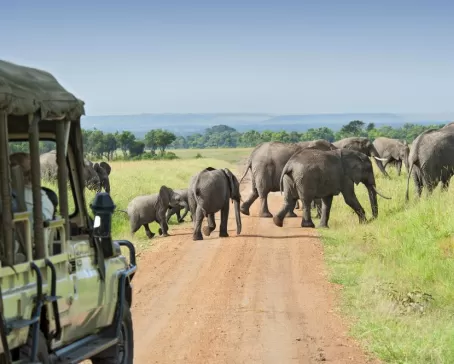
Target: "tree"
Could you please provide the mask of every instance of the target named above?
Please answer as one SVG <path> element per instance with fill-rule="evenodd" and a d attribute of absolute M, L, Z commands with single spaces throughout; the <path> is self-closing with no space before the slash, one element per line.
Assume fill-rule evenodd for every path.
<path fill-rule="evenodd" d="M 132 146 L 136 139 L 135 135 L 128 131 L 124 131 L 116 135 L 118 147 L 122 150 L 124 156 L 126 157 L 127 155 L 127 151 L 131 149 Z"/>
<path fill-rule="evenodd" d="M 141 141 L 136 141 L 136 140 L 132 142 L 129 148 L 129 152 L 131 157 L 136 157 L 142 155 L 144 152 L 145 147 L 145 143 Z"/>
<path fill-rule="evenodd" d="M 170 145 L 172 142 L 176 140 L 176 135 L 168 131 L 161 129 L 157 129 L 155 130 L 154 131 L 154 138 L 155 142 L 161 153 L 161 155 L 164 155 L 166 147 Z"/>

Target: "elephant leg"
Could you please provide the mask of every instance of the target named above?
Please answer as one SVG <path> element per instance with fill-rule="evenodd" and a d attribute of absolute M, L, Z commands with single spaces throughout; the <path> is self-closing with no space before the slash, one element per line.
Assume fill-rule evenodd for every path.
<path fill-rule="evenodd" d="M 365 211 L 359 202 L 354 191 L 354 188 L 353 183 L 352 185 L 342 191 L 342 195 L 343 195 L 345 203 L 352 208 L 357 215 L 358 215 L 359 221 L 361 223 L 366 223 L 367 221 L 365 213 Z"/>
<path fill-rule="evenodd" d="M 299 209 L 300 208 L 299 204 L 299 200 L 297 199 L 295 203 L 295 209 Z"/>
<path fill-rule="evenodd" d="M 396 163 L 396 169 L 399 177 L 401 175 L 402 165 L 402 160 L 398 160 Z"/>
<path fill-rule="evenodd" d="M 267 193 L 260 196 L 261 204 L 261 210 L 259 216 L 261 217 L 268 218 L 272 218 L 273 216 L 270 212 L 268 206 L 268 200 L 267 202 L 268 193 Z"/>
<path fill-rule="evenodd" d="M 413 168 L 412 175 L 413 179 L 416 189 L 418 197 L 420 198 L 422 194 L 423 186 L 423 182 L 421 177 L 421 173 L 418 167 L 414 166 Z"/>
<path fill-rule="evenodd" d="M 155 235 L 156 234 L 152 233 L 150 229 L 148 224 L 143 224 L 143 226 L 145 230 L 146 234 L 149 239 L 152 239 Z"/>
<path fill-rule="evenodd" d="M 308 198 L 303 197 L 302 199 L 301 197 L 303 208 L 303 215 L 301 225 L 301 227 L 305 228 L 315 228 L 315 225 L 312 220 L 311 215 L 311 204 L 312 200 Z"/>
<path fill-rule="evenodd" d="M 242 213 L 245 215 L 249 216 L 250 215 L 250 211 L 249 210 L 251 205 L 259 198 L 259 194 L 257 188 L 253 185 L 252 191 L 248 198 L 241 204 L 240 211 Z"/>
<path fill-rule="evenodd" d="M 177 220 L 180 224 L 181 220 L 180 222 L 181 218 L 180 211 L 179 207 L 177 207 L 175 213 L 177 217 Z"/>
<path fill-rule="evenodd" d="M 203 238 L 201 230 L 203 218 L 204 218 L 202 210 L 200 206 L 197 206 L 196 208 L 193 225 L 194 223 L 193 239 L 194 241 L 199 240 L 203 240 Z"/>
<path fill-rule="evenodd" d="M 322 208 L 322 200 L 320 199 L 315 199 L 313 200 L 314 208 L 316 208 L 317 212 L 316 218 L 321 218 Z"/>
<path fill-rule="evenodd" d="M 208 214 L 207 219 L 207 221 L 208 225 L 202 228 L 202 231 L 205 236 L 210 236 L 211 232 L 215 230 L 216 226 L 215 219 L 215 214 Z"/>
<path fill-rule="evenodd" d="M 229 202 L 228 200 L 221 210 L 221 219 L 220 228 L 219 237 L 229 237 L 228 230 L 228 223 L 229 207 Z"/>
<path fill-rule="evenodd" d="M 328 196 L 321 199 L 322 204 L 321 211 L 321 220 L 319 226 L 319 227 L 324 228 L 329 228 L 328 223 L 328 219 L 329 221 L 331 207 L 332 205 L 333 195 L 329 196 Z"/>
<path fill-rule="evenodd" d="M 174 207 L 167 209 L 166 219 L 167 223 L 169 222 L 171 218 L 175 213 Z"/>
<path fill-rule="evenodd" d="M 159 231 L 158 229 L 159 234 L 165 237 L 169 236 L 168 231 L 168 225 L 164 218 L 163 220 L 159 221 L 158 222 L 160 226 Z"/>
<path fill-rule="evenodd" d="M 182 222 L 184 222 L 184 220 L 189 211 L 189 209 L 187 208 L 185 208 L 183 215 L 178 221 L 181 223 Z M 192 219 L 192 214 L 191 216 L 191 221 Z"/>
<path fill-rule="evenodd" d="M 274 224 L 279 227 L 282 227 L 284 219 L 292 209 L 295 204 L 296 199 L 292 198 L 294 197 L 288 197 L 290 198 L 284 200 L 284 203 L 281 209 L 278 213 L 274 215 L 273 220 Z"/>
<path fill-rule="evenodd" d="M 295 201 L 295 203 L 292 203 L 290 200 L 290 206 L 294 205 L 293 206 L 293 208 L 289 208 L 291 209 L 287 211 L 286 216 L 287 217 L 297 217 L 296 212 L 295 214 L 294 210 L 296 207 L 297 200 L 296 199 L 291 201 Z"/>

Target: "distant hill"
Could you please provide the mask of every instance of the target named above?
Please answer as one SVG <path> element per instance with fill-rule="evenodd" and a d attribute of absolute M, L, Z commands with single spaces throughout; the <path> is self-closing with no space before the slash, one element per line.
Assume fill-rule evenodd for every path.
<path fill-rule="evenodd" d="M 261 113 L 221 113 L 177 114 L 168 113 L 162 114 L 145 114 L 127 115 L 83 116 L 82 125 L 86 130 L 96 128 L 105 132 L 112 132 L 126 130 L 133 132 L 138 137 L 142 137 L 148 131 L 152 129 L 161 128 L 168 130 L 178 135 L 184 136 L 195 133 L 203 133 L 205 129 L 217 125 L 223 124 L 234 128 L 241 132 L 253 129 L 259 131 L 268 130 L 277 131 L 282 130 L 303 132 L 309 129 L 326 126 L 334 130 L 339 130 L 342 126 L 353 120 L 361 120 L 367 123 L 373 123 L 378 127 L 386 125 L 399 127 L 406 123 L 424 124 L 422 125 L 444 123 L 454 120 L 454 113 L 425 114 L 364 113 L 322 114 L 280 115 Z"/>

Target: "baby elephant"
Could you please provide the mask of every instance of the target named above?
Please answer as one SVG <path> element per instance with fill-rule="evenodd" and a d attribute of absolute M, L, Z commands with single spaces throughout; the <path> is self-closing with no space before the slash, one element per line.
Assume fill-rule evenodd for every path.
<path fill-rule="evenodd" d="M 215 213 L 221 210 L 221 219 L 219 237 L 228 237 L 227 227 L 229 210 L 229 203 L 231 199 L 234 204 L 235 213 L 237 228 L 237 234 L 240 234 L 242 226 L 239 206 L 241 198 L 239 187 L 239 182 L 229 169 L 216 169 L 209 167 L 200 172 L 191 179 L 189 187 L 189 195 L 191 211 L 193 215 L 194 232 L 193 233 L 193 240 L 203 240 L 201 229 L 203 218 L 207 216 L 208 226 L 203 229 L 204 235 L 209 236 L 216 227 L 215 220 Z"/>
<path fill-rule="evenodd" d="M 169 205 L 169 208 L 167 212 L 166 219 L 167 223 L 168 223 L 171 217 L 175 214 L 176 214 L 178 223 L 184 222 L 184 218 L 185 218 L 187 214 L 189 209 L 188 202 L 188 190 L 187 188 L 185 189 L 175 190 L 175 194 L 176 192 L 180 197 L 180 203 L 176 205 L 172 206 L 173 205 Z M 180 216 L 180 213 L 181 209 L 184 209 L 183 216 Z M 192 214 L 191 216 L 191 221 L 192 219 Z"/>
<path fill-rule="evenodd" d="M 160 225 L 159 234 L 164 236 L 168 236 L 168 226 L 166 218 L 166 212 L 169 206 L 174 206 L 180 203 L 180 196 L 171 189 L 163 185 L 160 189 L 159 193 L 150 195 L 137 196 L 129 203 L 126 211 L 122 210 L 128 214 L 130 223 L 131 234 L 134 234 L 142 226 L 143 226 L 149 239 L 153 238 L 155 234 L 150 231 L 149 224 L 155 221 Z"/>

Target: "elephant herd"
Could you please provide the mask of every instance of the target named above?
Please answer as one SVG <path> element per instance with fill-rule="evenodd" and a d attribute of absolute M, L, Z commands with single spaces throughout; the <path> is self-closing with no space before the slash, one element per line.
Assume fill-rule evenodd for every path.
<path fill-rule="evenodd" d="M 409 145 L 396 139 L 380 137 L 372 142 L 366 137 L 350 137 L 331 143 L 323 139 L 297 143 L 265 142 L 257 145 L 248 157 L 245 170 L 240 180 L 227 168 L 219 169 L 208 167 L 192 176 L 188 183 L 188 188 L 175 190 L 163 184 L 158 193 L 134 197 L 123 212 L 128 215 L 132 235 L 143 227 L 149 239 L 154 236 L 149 227 L 149 223 L 156 222 L 160 225 L 159 235 L 168 236 L 168 222 L 174 214 L 180 224 L 189 212 L 193 223 L 193 240 L 203 240 L 203 235 L 208 236 L 216 229 L 215 214 L 220 212 L 219 237 L 228 237 L 227 226 L 230 205 L 232 201 L 236 219 L 237 235 L 242 231 L 241 214 L 250 215 L 250 206 L 260 198 L 259 217 L 272 218 L 275 226 L 282 227 L 285 217 L 296 217 L 294 210 L 302 203 L 302 218 L 301 227 L 316 227 L 311 217 L 311 208 L 317 207 L 317 217 L 321 219 L 319 226 L 327 228 L 333 199 L 337 195 L 342 194 L 344 201 L 357 215 L 361 224 L 367 222 L 365 211 L 356 197 L 354 186 L 361 183 L 367 188 L 373 219 L 378 217 L 377 195 L 390 200 L 377 189 L 371 157 L 385 178 L 391 178 L 386 171 L 387 165 L 395 165 L 399 176 L 404 163 L 408 173 L 405 200 L 409 199 L 409 180 L 413 178 L 418 196 L 421 196 L 424 187 L 431 193 L 440 181 L 443 189 L 448 188 L 450 179 L 454 173 L 454 121 L 440 129 L 431 129 L 423 132 Z M 85 180 L 87 188 L 99 191 L 103 188 L 110 194 L 109 176 L 112 168 L 105 162 L 95 163 L 85 160 Z M 55 150 L 41 155 L 42 177 L 56 179 L 56 159 Z M 273 217 L 268 207 L 268 193 L 280 191 L 284 196 L 283 205 Z M 249 171 L 251 175 L 251 192 L 243 202 L 239 186 Z M 207 218 L 207 226 L 202 228 L 203 218 Z"/>

